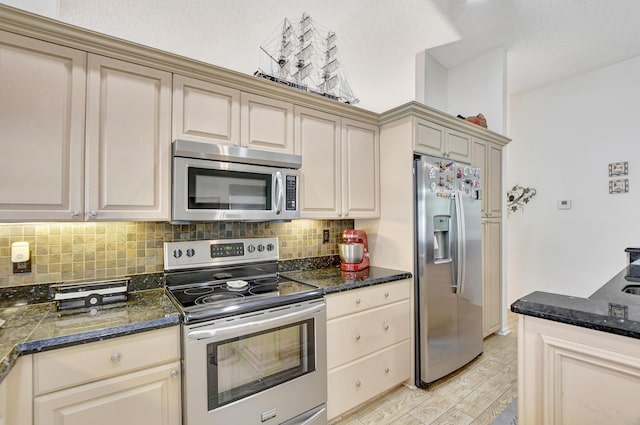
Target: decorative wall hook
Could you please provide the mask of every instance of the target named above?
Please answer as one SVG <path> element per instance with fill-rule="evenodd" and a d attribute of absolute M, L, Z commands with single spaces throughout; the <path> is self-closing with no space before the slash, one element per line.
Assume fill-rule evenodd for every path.
<path fill-rule="evenodd" d="M 519 210 L 523 210 L 525 204 L 528 204 L 531 199 L 537 194 L 536 189 L 528 187 L 524 187 L 519 185 L 515 185 L 511 190 L 507 192 L 507 211 L 508 215 Z"/>

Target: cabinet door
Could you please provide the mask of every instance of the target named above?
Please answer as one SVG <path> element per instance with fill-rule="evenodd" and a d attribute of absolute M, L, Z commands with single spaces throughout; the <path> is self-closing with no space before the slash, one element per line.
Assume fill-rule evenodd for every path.
<path fill-rule="evenodd" d="M 59 220 L 81 219 L 83 178 L 83 150 L 84 138 L 86 53 L 76 50 L 0 31 L 0 143 L 2 150 L 0 157 L 0 221 Z"/>
<path fill-rule="evenodd" d="M 471 159 L 471 136 L 455 130 L 447 129 L 446 133 L 445 156 L 453 160 L 469 163 Z"/>
<path fill-rule="evenodd" d="M 222 144 L 235 145 L 240 145 L 240 91 L 210 83 L 174 74 L 173 81 L 173 139 L 183 139 Z"/>
<path fill-rule="evenodd" d="M 419 153 L 441 157 L 445 151 L 445 135 L 446 129 L 442 126 L 430 122 L 422 119 L 416 119 L 415 128 L 415 136 L 414 151 Z"/>
<path fill-rule="evenodd" d="M 484 337 L 501 329 L 502 315 L 502 291 L 501 268 L 501 220 L 491 219 L 493 220 L 483 220 L 482 226 L 483 234 L 483 322 Z"/>
<path fill-rule="evenodd" d="M 0 425 L 28 424 L 32 424 L 32 406 L 33 396 L 32 373 L 32 355 L 28 355 L 19 357 L 9 373 L 0 384 Z"/>
<path fill-rule="evenodd" d="M 490 196 L 488 197 L 486 206 L 488 217 L 501 217 L 502 213 L 502 148 L 490 143 L 489 142 L 487 153 L 487 183 L 485 187 Z"/>
<path fill-rule="evenodd" d="M 342 170 L 342 216 L 349 218 L 377 218 L 380 214 L 380 185 L 379 180 L 380 176 L 379 159 L 379 127 L 347 119 L 342 119 L 342 155 L 343 159 Z"/>
<path fill-rule="evenodd" d="M 34 425 L 55 425 L 78 424 L 107 425 L 117 424 L 122 425 L 154 424 L 163 425 L 179 425 L 181 421 L 181 395 L 180 362 L 169 364 L 132 373 L 40 396 L 34 399 Z"/>
<path fill-rule="evenodd" d="M 249 93 L 241 93 L 241 141 L 242 146 L 268 151 L 294 153 L 294 131 L 293 104 Z"/>
<path fill-rule="evenodd" d="M 341 139 L 340 118 L 336 116 L 301 107 L 295 107 L 295 153 L 302 156 L 302 167 L 300 171 L 300 209 L 302 218 L 339 218 L 341 211 Z"/>
<path fill-rule="evenodd" d="M 86 218 L 100 220 L 169 220 L 169 204 L 171 100 L 171 73 L 95 55 L 89 55 L 88 76 L 86 147 Z"/>

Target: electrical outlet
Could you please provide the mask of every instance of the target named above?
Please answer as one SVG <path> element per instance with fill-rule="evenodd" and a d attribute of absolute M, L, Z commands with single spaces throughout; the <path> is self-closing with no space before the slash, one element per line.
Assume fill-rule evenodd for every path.
<path fill-rule="evenodd" d="M 330 239 L 330 234 L 329 229 L 324 229 L 323 232 L 323 244 L 328 243 L 329 243 Z"/>

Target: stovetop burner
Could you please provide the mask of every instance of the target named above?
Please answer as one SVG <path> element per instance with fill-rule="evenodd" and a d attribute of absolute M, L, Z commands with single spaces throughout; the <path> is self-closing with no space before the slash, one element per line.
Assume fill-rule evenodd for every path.
<path fill-rule="evenodd" d="M 165 265 L 166 289 L 172 300 L 182 312 L 185 323 L 225 317 L 322 297 L 322 291 L 314 286 L 290 280 L 277 275 L 277 238 L 261 238 L 256 239 L 177 242 L 165 243 Z M 264 247 L 271 247 L 273 252 Z M 184 252 L 187 258 L 182 258 Z"/>

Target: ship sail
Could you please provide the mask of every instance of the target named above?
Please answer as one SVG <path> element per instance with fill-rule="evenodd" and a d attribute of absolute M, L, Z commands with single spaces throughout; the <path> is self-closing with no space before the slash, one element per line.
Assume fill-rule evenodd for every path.
<path fill-rule="evenodd" d="M 318 26 L 308 14 L 304 13 L 298 22 L 293 22 L 286 18 L 267 41 L 260 47 L 261 55 L 260 65 L 254 75 L 265 78 L 303 90 L 314 93 L 349 104 L 354 104 L 358 102 L 345 76 L 338 58 L 337 37 L 335 32 L 323 30 Z"/>

